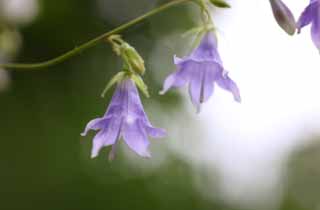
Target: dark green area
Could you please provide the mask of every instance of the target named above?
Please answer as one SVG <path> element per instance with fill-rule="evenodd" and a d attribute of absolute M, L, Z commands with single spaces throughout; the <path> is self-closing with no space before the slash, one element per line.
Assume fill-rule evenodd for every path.
<path fill-rule="evenodd" d="M 80 133 L 89 120 L 103 114 L 106 108 L 110 95 L 104 99 L 100 99 L 100 94 L 109 78 L 117 72 L 121 66 L 120 60 L 113 54 L 109 45 L 99 45 L 62 64 L 43 71 L 12 72 L 12 87 L 0 97 L 0 210 L 12 210 L 128 210 L 232 210 L 224 202 L 207 200 L 194 188 L 193 172 L 188 163 L 172 154 L 169 161 L 151 172 L 145 173 L 127 163 L 125 156 L 120 153 L 115 161 L 110 164 L 107 160 L 108 147 L 97 159 L 90 160 L 91 139 L 93 135 L 85 138 L 80 137 Z M 30 62 L 49 59 L 67 51 L 84 42 L 117 26 L 117 25 L 102 18 L 97 11 L 96 0 L 40 0 L 41 12 L 33 24 L 20 29 L 24 39 L 23 47 L 16 61 Z M 155 103 L 172 112 L 181 109 L 180 96 L 174 91 L 161 98 L 157 94 L 161 87 L 159 80 L 155 80 L 153 73 L 157 71 L 167 71 L 163 75 L 168 74 L 174 67 L 168 63 L 174 53 L 175 46 L 184 43 L 178 40 L 171 40 L 172 46 L 163 46 L 167 54 L 161 55 L 167 59 L 163 61 L 164 65 L 156 69 L 151 69 L 149 61 L 150 54 L 165 34 L 178 34 L 190 28 L 194 24 L 185 5 L 162 13 L 124 32 L 124 38 L 139 50 L 146 60 L 147 74 L 145 78 L 153 97 L 149 100 L 144 100 L 144 104 Z M 316 204 L 306 205 L 289 192 L 282 206 L 284 210 L 316 210 Z M 319 174 L 312 175 L 307 172 L 301 177 L 308 177 L 309 181 L 319 186 Z M 311 187 L 304 189 L 302 184 L 299 188 L 318 196 L 320 191 Z M 135 156 L 136 160 L 153 166 L 154 160 L 143 160 Z M 292 187 L 291 180 L 288 184 L 288 191 L 293 192 Z M 128 11 L 133 0 L 126 3 Z M 150 118 L 157 119 L 156 115 L 149 113 Z M 107 0 L 116 4 L 117 0 Z M 291 173 L 299 175 L 299 170 Z M 133 4 L 140 4 L 138 0 Z M 166 127 L 166 124 L 157 126 Z M 176 51 L 181 52 L 182 47 Z M 292 179 L 292 184 L 297 179 Z"/>

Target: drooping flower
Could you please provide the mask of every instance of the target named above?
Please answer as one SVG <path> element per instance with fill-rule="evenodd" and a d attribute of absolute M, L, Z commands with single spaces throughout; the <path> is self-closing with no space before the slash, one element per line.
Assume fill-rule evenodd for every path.
<path fill-rule="evenodd" d="M 200 106 L 209 99 L 213 92 L 215 83 L 222 88 L 232 93 L 237 102 L 241 102 L 240 92 L 235 82 L 228 77 L 228 72 L 224 68 L 220 56 L 217 50 L 217 41 L 215 35 L 211 32 L 207 32 L 202 40 L 200 44 L 190 55 L 183 58 L 174 57 L 174 62 L 177 67 L 176 71 L 167 77 L 164 83 L 163 90 L 159 93 L 163 94 L 166 93 L 169 89 L 174 87 L 177 88 L 189 84 L 189 92 L 192 102 L 199 113 L 200 110 Z"/>
<path fill-rule="evenodd" d="M 276 20 L 279 25 L 284 31 L 290 35 L 292 35 L 294 34 L 296 30 L 296 26 L 295 19 L 292 13 L 288 7 L 280 0 L 270 0 L 270 2 L 274 16 Z"/>
<path fill-rule="evenodd" d="M 320 50 L 320 0 L 310 0 L 310 2 L 309 4 L 302 13 L 297 23 L 298 33 L 300 33 L 302 28 L 307 25 L 309 24 L 313 25 L 311 27 L 311 33 L 312 39 L 316 47 Z"/>
<path fill-rule="evenodd" d="M 116 145 L 120 138 L 122 137 L 131 150 L 132 150 L 142 157 L 150 157 L 148 136 L 155 138 L 163 138 L 166 134 L 165 130 L 153 127 L 144 111 L 137 88 L 131 79 L 127 78 L 118 83 L 117 87 L 110 104 L 104 116 L 93 120 L 88 123 L 84 132 L 80 135 L 85 136 L 89 130 L 99 130 L 93 140 L 93 146 L 91 156 L 93 158 L 97 156 L 101 148 L 112 145 L 112 149 L 109 155 L 109 159 L 114 159 L 115 153 Z"/>

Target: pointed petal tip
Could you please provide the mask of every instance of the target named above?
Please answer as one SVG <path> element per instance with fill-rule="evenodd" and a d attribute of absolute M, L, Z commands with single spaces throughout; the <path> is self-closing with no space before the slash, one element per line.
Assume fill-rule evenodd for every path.
<path fill-rule="evenodd" d="M 242 99 L 240 95 L 239 96 L 235 96 L 234 99 L 235 101 L 241 104 L 242 103 Z"/>
<path fill-rule="evenodd" d="M 175 65 L 177 65 L 181 64 L 184 60 L 181 58 L 175 55 L 174 56 L 173 60 Z"/>
<path fill-rule="evenodd" d="M 166 90 L 162 90 L 157 93 L 160 95 L 165 95 L 167 91 Z"/>
<path fill-rule="evenodd" d="M 80 133 L 80 137 L 81 135 L 83 137 L 87 135 L 90 129 L 86 127 L 84 131 Z"/>
<path fill-rule="evenodd" d="M 199 115 L 201 111 L 201 107 L 202 109 L 201 104 L 200 104 L 196 106 L 196 114 L 198 114 Z"/>
<path fill-rule="evenodd" d="M 144 150 L 146 151 L 136 151 L 135 149 L 134 153 L 135 152 L 140 156 L 144 158 L 151 158 L 151 154 L 149 150 L 149 149 Z"/>
<path fill-rule="evenodd" d="M 289 37 L 290 36 L 294 36 L 296 34 L 296 30 L 288 32 Z"/>
<path fill-rule="evenodd" d="M 153 126 L 147 126 L 146 128 L 147 134 L 153 138 L 159 139 L 157 138 L 163 138 L 167 136 L 167 131 L 165 129 L 152 127 Z"/>
<path fill-rule="evenodd" d="M 91 159 L 95 159 L 98 155 L 97 153 L 92 153 L 90 157 Z"/>
<path fill-rule="evenodd" d="M 150 151 L 146 150 L 148 151 L 144 151 L 146 152 L 142 155 L 140 155 L 144 158 L 149 159 L 152 157 Z"/>
<path fill-rule="evenodd" d="M 114 161 L 115 157 L 115 154 L 111 151 L 108 156 L 108 158 L 109 162 L 110 162 Z"/>
<path fill-rule="evenodd" d="M 160 133 L 159 134 L 157 137 L 158 138 L 163 138 L 167 136 L 168 134 L 166 130 L 165 129 L 161 129 L 159 128 Z"/>

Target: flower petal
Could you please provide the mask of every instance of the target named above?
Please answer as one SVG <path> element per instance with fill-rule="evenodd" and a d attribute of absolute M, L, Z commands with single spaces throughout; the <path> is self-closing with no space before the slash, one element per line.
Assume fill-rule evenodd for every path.
<path fill-rule="evenodd" d="M 104 124 L 105 125 L 107 123 L 108 119 L 106 118 L 97 118 L 92 120 L 87 124 L 87 125 L 85 129 L 81 134 L 82 136 L 86 136 L 89 130 L 98 130 L 102 128 Z"/>
<path fill-rule="evenodd" d="M 200 110 L 200 105 L 208 100 L 213 93 L 214 89 L 214 83 L 216 75 L 222 70 L 222 67 L 218 64 L 214 62 L 203 62 L 200 64 L 198 64 L 197 70 L 193 71 L 193 76 L 190 82 L 189 89 L 189 93 L 192 101 L 196 108 L 199 113 Z"/>
<path fill-rule="evenodd" d="M 145 129 L 146 127 L 147 134 L 153 138 L 162 138 L 166 136 L 167 134 L 166 130 L 161 128 L 156 128 L 152 126 L 146 126 Z"/>
<path fill-rule="evenodd" d="M 185 59 L 180 58 L 175 55 L 174 56 L 174 63 L 175 65 L 179 65 L 183 63 L 185 60 Z"/>
<path fill-rule="evenodd" d="M 193 104 L 196 108 L 197 112 L 201 111 L 200 110 L 201 101 L 201 97 L 203 90 L 203 82 L 204 72 L 201 70 L 200 70 L 193 74 L 194 75 L 191 80 L 189 86 L 189 94 L 191 98 L 191 100 Z"/>
<path fill-rule="evenodd" d="M 221 76 L 216 80 L 218 85 L 222 88 L 226 90 L 231 92 L 233 95 L 235 100 L 240 103 L 241 102 L 241 98 L 239 89 L 235 82 L 229 77 L 227 73 L 223 74 L 221 74 Z"/>
<path fill-rule="evenodd" d="M 305 9 L 302 13 L 297 23 L 298 33 L 300 33 L 301 29 L 305 26 L 309 24 L 310 24 L 314 17 L 316 12 L 317 12 L 317 7 L 319 7 L 319 3 L 315 0 L 316 1 L 311 1 L 310 3 Z"/>
<path fill-rule="evenodd" d="M 311 32 L 311 34 L 313 42 L 318 49 L 320 50 L 320 18 L 319 20 L 320 16 L 320 8 L 319 10 L 315 15 L 315 17 L 312 23 Z"/>
<path fill-rule="evenodd" d="M 191 69 L 188 67 L 191 65 L 189 60 L 184 62 L 179 62 L 181 63 L 177 65 L 178 70 L 174 72 L 167 77 L 164 82 L 163 88 L 160 92 L 161 95 L 165 94 L 170 88 L 178 88 L 184 86 L 189 80 L 191 76 Z"/>
<path fill-rule="evenodd" d="M 202 103 L 206 102 L 210 98 L 213 93 L 214 89 L 214 81 L 216 77 L 217 73 L 219 73 L 220 70 L 221 72 L 221 67 L 217 64 L 206 64 L 203 81 L 202 95 L 201 102 Z"/>
<path fill-rule="evenodd" d="M 149 143 L 145 129 L 140 125 L 142 124 L 138 121 L 140 120 L 130 121 L 125 122 L 123 130 L 123 136 L 124 140 L 129 147 L 135 152 L 139 155 L 143 157 L 151 157 L 150 153 L 148 149 Z"/>
<path fill-rule="evenodd" d="M 201 42 L 199 46 L 194 50 L 190 56 L 191 59 L 199 61 L 214 61 L 222 65 L 222 62 L 219 54 L 217 50 L 217 40 L 215 34 L 214 34 L 211 32 L 209 32 L 203 37 Z"/>
<path fill-rule="evenodd" d="M 108 146 L 114 144 L 119 136 L 120 129 L 121 125 L 121 120 L 116 118 L 114 119 L 110 119 L 109 121 L 104 128 L 97 133 L 93 140 L 93 145 L 91 153 L 91 158 L 98 156 L 98 154 L 102 147 Z"/>
<path fill-rule="evenodd" d="M 126 95 L 126 90 L 123 83 L 119 83 L 113 95 L 110 103 L 106 112 L 104 116 L 108 116 L 119 115 L 123 110 L 123 103 L 125 99 Z"/>

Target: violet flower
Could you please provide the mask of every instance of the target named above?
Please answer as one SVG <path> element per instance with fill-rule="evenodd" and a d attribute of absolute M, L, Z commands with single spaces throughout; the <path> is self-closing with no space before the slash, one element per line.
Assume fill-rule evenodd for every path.
<path fill-rule="evenodd" d="M 237 102 L 241 102 L 240 92 L 235 82 L 231 80 L 224 68 L 217 49 L 217 41 L 215 35 L 209 31 L 203 38 L 199 46 L 188 56 L 181 59 L 174 56 L 174 62 L 177 67 L 176 71 L 168 76 L 164 83 L 163 90 L 159 93 L 163 94 L 173 87 L 181 87 L 188 83 L 189 85 L 189 92 L 192 102 L 199 113 L 201 104 L 207 101 L 213 93 L 215 83 L 222 88 L 232 93 Z"/>
<path fill-rule="evenodd" d="M 297 23 L 298 33 L 300 33 L 302 28 L 307 25 L 312 23 L 311 32 L 312 39 L 316 47 L 320 50 L 320 0 L 310 0 L 310 2 L 309 4 L 302 13 Z"/>
<path fill-rule="evenodd" d="M 93 120 L 88 123 L 84 132 L 80 135 L 85 136 L 89 130 L 99 130 L 93 140 L 93 146 L 91 156 L 93 158 L 97 156 L 102 147 L 112 145 L 112 149 L 109 155 L 109 159 L 113 159 L 115 155 L 116 144 L 122 136 L 128 146 L 139 155 L 143 157 L 151 157 L 148 148 L 149 145 L 148 136 L 155 138 L 163 138 L 166 134 L 165 130 L 153 127 L 149 121 L 147 116 L 143 108 L 136 86 L 131 79 L 126 79 L 119 82 L 110 104 L 104 116 Z"/>
<path fill-rule="evenodd" d="M 280 0 L 270 0 L 270 2 L 274 16 L 276 20 L 279 25 L 284 31 L 290 35 L 292 35 L 294 34 L 296 30 L 296 26 L 295 19 L 292 13 L 288 7 Z"/>

